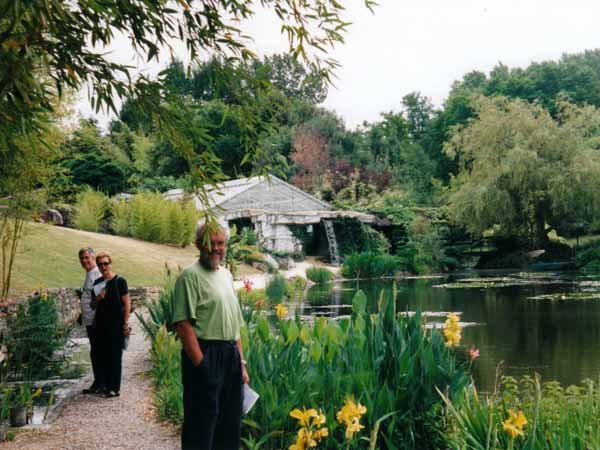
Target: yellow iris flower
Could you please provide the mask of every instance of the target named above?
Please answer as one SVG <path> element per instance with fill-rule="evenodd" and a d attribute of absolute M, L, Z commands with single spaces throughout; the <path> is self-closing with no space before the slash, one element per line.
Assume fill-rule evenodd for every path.
<path fill-rule="evenodd" d="M 338 421 L 346 426 L 345 438 L 349 440 L 352 439 L 353 435 L 365 427 L 360 424 L 360 418 L 367 412 L 367 408 L 359 403 L 355 403 L 352 399 L 348 398 L 342 408 L 337 412 L 336 417 Z"/>
<path fill-rule="evenodd" d="M 282 304 L 278 304 L 275 306 L 275 310 L 277 317 L 281 320 L 282 320 L 286 317 L 288 313 L 288 309 Z"/>
<path fill-rule="evenodd" d="M 296 442 L 289 447 L 289 450 L 304 450 L 312 447 L 316 447 L 319 441 L 329 435 L 326 427 L 318 428 L 327 421 L 322 411 L 318 411 L 314 408 L 306 409 L 301 409 L 295 409 L 290 412 L 290 416 L 298 420 L 301 427 L 298 431 Z"/>
<path fill-rule="evenodd" d="M 460 327 L 458 315 L 454 313 L 450 313 L 447 318 L 444 324 L 443 330 L 443 334 L 445 338 L 445 345 L 448 347 L 452 347 L 456 346 L 460 343 L 461 337 L 461 327 Z"/>
<path fill-rule="evenodd" d="M 522 436 L 524 433 L 524 427 L 528 422 L 522 411 L 516 412 L 512 409 L 508 410 L 509 417 L 503 423 L 503 427 L 504 431 L 508 434 L 511 439 L 513 439 L 518 436 Z"/>

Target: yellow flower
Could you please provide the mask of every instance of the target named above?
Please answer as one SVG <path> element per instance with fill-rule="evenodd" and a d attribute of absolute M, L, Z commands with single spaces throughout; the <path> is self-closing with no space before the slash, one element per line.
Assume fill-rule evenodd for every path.
<path fill-rule="evenodd" d="M 297 437 L 296 442 L 289 447 L 289 450 L 304 450 L 312 447 L 316 447 L 319 441 L 324 437 L 328 436 L 328 429 L 324 428 L 318 429 L 314 431 L 304 427 L 299 429 Z"/>
<path fill-rule="evenodd" d="M 42 392 L 42 390 L 43 389 L 39 388 L 33 393 L 32 398 L 34 399 L 40 396 L 41 396 Z"/>
<path fill-rule="evenodd" d="M 324 414 L 319 409 L 319 412 L 314 416 L 313 417 L 312 422 L 312 426 L 317 428 L 326 423 L 326 418 Z"/>
<path fill-rule="evenodd" d="M 298 420 L 302 427 L 308 427 L 310 424 L 312 418 L 317 418 L 319 415 L 315 409 L 313 408 L 307 410 L 303 408 L 302 410 L 298 409 L 295 409 L 290 412 L 290 416 Z"/>
<path fill-rule="evenodd" d="M 359 403 L 355 403 L 352 399 L 348 398 L 345 402 L 344 406 L 337 412 L 336 417 L 338 421 L 346 426 L 345 439 L 352 439 L 353 435 L 365 427 L 359 423 L 361 416 L 367 412 L 367 408 Z"/>
<path fill-rule="evenodd" d="M 313 408 L 307 409 L 303 408 L 302 410 L 298 409 L 295 409 L 290 412 L 290 416 L 298 420 L 301 427 L 298 431 L 296 442 L 289 447 L 289 450 L 304 450 L 312 447 L 316 447 L 320 440 L 328 436 L 328 431 L 327 427 L 319 428 L 326 422 L 326 418 L 322 411 Z"/>
<path fill-rule="evenodd" d="M 456 346 L 460 343 L 461 337 L 461 327 L 460 327 L 458 315 L 454 313 L 450 313 L 448 316 L 443 328 L 443 334 L 445 338 L 446 343 L 444 344 L 448 347 L 452 347 Z"/>
<path fill-rule="evenodd" d="M 504 431 L 508 434 L 511 439 L 513 439 L 518 436 L 522 436 L 524 433 L 523 428 L 528 422 L 521 410 L 517 413 L 512 409 L 508 410 L 509 417 L 503 423 L 503 427 Z"/>
<path fill-rule="evenodd" d="M 275 310 L 277 317 L 281 320 L 283 320 L 286 316 L 288 312 L 288 309 L 282 304 L 278 304 L 275 306 Z"/>

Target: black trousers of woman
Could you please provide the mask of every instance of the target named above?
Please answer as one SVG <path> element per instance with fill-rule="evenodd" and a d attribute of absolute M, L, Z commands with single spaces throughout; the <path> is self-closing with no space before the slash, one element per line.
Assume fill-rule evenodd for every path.
<path fill-rule="evenodd" d="M 234 341 L 209 341 L 199 340 L 204 358 L 198 367 L 194 366 L 183 350 L 182 355 L 182 380 L 183 386 L 184 420 L 182 432 L 182 450 L 238 450 L 240 446 L 243 386 L 240 355 Z"/>
<path fill-rule="evenodd" d="M 105 386 L 108 391 L 120 392 L 122 371 L 123 336 L 112 333 L 101 333 L 98 337 L 98 370 L 99 380 L 97 380 L 99 384 Z"/>

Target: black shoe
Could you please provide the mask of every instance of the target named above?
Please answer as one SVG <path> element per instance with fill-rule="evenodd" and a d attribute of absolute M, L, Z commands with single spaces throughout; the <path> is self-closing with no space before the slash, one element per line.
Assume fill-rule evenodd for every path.
<path fill-rule="evenodd" d="M 82 390 L 82 394 L 89 395 L 96 394 L 100 392 L 102 390 L 93 384 L 90 387 Z"/>
<path fill-rule="evenodd" d="M 119 391 L 107 390 L 103 395 L 104 398 L 113 398 L 121 396 Z"/>

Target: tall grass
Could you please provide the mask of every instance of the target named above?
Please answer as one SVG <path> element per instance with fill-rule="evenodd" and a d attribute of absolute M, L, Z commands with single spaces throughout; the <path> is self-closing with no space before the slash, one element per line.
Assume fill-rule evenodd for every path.
<path fill-rule="evenodd" d="M 407 269 L 406 262 L 403 258 L 396 256 L 366 252 L 364 253 L 354 253 L 346 257 L 343 262 L 341 269 L 341 274 L 346 278 L 374 278 L 386 276 L 392 276 L 399 271 Z"/>
<path fill-rule="evenodd" d="M 191 202 L 168 201 L 159 194 L 155 193 L 143 193 L 137 195 L 129 202 L 120 201 L 113 204 L 111 225 L 114 232 L 119 235 L 126 236 L 131 236 L 144 241 L 179 245 L 183 247 L 192 242 L 198 214 Z"/>
<path fill-rule="evenodd" d="M 86 231 L 98 232 L 101 228 L 104 217 L 109 208 L 108 199 L 103 193 L 89 189 L 88 189 L 81 192 L 77 197 L 76 212 L 73 221 L 76 228 Z"/>
<path fill-rule="evenodd" d="M 306 275 L 309 280 L 317 284 L 320 284 L 330 282 L 333 278 L 333 273 L 326 268 L 322 267 L 311 266 L 306 269 Z"/>
<path fill-rule="evenodd" d="M 265 293 L 268 300 L 273 303 L 279 303 L 286 297 L 287 283 L 285 277 L 279 274 L 275 274 L 275 275 L 271 277 L 267 284 L 265 288 Z"/>
<path fill-rule="evenodd" d="M 118 235 L 125 236 L 129 236 L 131 232 L 130 228 L 131 226 L 131 216 L 132 210 L 130 205 L 127 201 L 123 200 L 117 200 L 112 205 L 112 209 L 111 227 L 114 233 Z"/>

